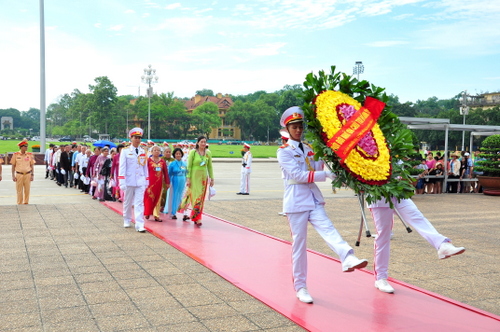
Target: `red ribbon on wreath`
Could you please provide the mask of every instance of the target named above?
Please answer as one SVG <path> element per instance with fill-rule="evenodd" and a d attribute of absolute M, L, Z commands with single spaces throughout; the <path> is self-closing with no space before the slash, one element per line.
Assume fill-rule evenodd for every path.
<path fill-rule="evenodd" d="M 326 144 L 342 159 L 345 159 L 362 138 L 371 130 L 376 123 L 385 106 L 385 103 L 377 99 L 371 97 L 367 97 L 363 105 L 342 127 Z"/>

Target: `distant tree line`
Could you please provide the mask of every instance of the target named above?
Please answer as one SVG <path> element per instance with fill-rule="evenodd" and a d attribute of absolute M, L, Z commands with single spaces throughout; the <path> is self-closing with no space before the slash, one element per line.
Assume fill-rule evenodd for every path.
<path fill-rule="evenodd" d="M 71 93 L 62 95 L 57 102 L 49 105 L 46 112 L 47 136 L 63 136 L 82 137 L 88 134 L 96 139 L 97 133 L 108 134 L 112 137 L 126 137 L 127 130 L 138 124 L 147 132 L 149 99 L 144 96 L 137 97 L 130 95 L 118 96 L 116 87 L 107 77 L 96 77 L 93 84 L 89 85 L 89 93 L 83 93 L 76 89 Z M 259 91 L 245 95 L 230 95 L 234 103 L 227 113 L 224 122 L 237 125 L 241 130 L 243 140 L 275 141 L 279 136 L 279 120 L 283 111 L 289 107 L 303 104 L 301 85 L 286 85 L 280 90 L 273 92 Z M 204 103 L 191 113 L 187 112 L 182 99 L 178 98 L 171 92 L 151 96 L 151 139 L 189 139 L 201 134 L 209 136 L 211 129 L 221 126 L 221 120 L 218 115 L 218 107 L 213 103 Z M 389 104 L 396 115 L 407 117 L 448 118 L 453 124 L 462 124 L 463 118 L 459 111 L 460 93 L 451 99 L 441 100 L 433 97 L 415 102 L 400 103 L 398 96 L 391 95 Z M 20 112 L 16 109 L 0 109 L 0 116 L 12 116 L 14 120 L 14 130 L 27 137 L 31 127 L 33 136 L 39 132 L 40 110 L 33 108 L 26 112 Z M 500 107 L 489 109 L 475 109 L 470 111 L 466 118 L 466 124 L 489 125 L 500 125 Z M 414 131 L 416 144 L 426 142 L 431 149 L 443 148 L 445 131 L 418 130 Z M 462 132 L 449 132 L 449 147 L 461 146 Z M 203 96 L 216 96 L 211 89 L 202 89 L 194 93 Z M 466 134 L 467 147 L 470 134 Z M 484 138 L 478 137 L 475 144 Z"/>

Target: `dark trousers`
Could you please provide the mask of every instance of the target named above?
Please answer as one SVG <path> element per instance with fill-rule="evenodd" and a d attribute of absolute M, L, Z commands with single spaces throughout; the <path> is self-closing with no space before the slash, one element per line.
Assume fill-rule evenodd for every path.
<path fill-rule="evenodd" d="M 459 182 L 449 182 L 448 185 L 448 193 L 457 193 L 458 185 Z M 459 179 L 459 176 L 457 175 L 449 175 L 448 178 L 451 179 Z"/>

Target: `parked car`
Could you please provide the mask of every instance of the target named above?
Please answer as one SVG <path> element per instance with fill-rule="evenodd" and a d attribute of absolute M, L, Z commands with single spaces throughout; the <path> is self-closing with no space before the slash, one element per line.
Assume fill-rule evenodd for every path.
<path fill-rule="evenodd" d="M 65 136 L 61 138 L 58 140 L 61 142 L 71 142 L 73 139 L 69 136 Z"/>
<path fill-rule="evenodd" d="M 40 141 L 40 137 L 38 136 L 34 136 L 29 140 L 34 141 Z"/>

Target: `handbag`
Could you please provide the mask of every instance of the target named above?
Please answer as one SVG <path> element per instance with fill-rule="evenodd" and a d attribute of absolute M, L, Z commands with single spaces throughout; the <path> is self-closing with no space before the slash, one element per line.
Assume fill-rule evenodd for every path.
<path fill-rule="evenodd" d="M 110 165 L 111 161 L 112 160 L 108 159 L 104 162 L 102 169 L 101 169 L 99 174 L 106 177 L 110 175 Z"/>
<path fill-rule="evenodd" d="M 216 195 L 216 191 L 214 187 L 209 187 L 209 200 L 214 196 Z"/>

